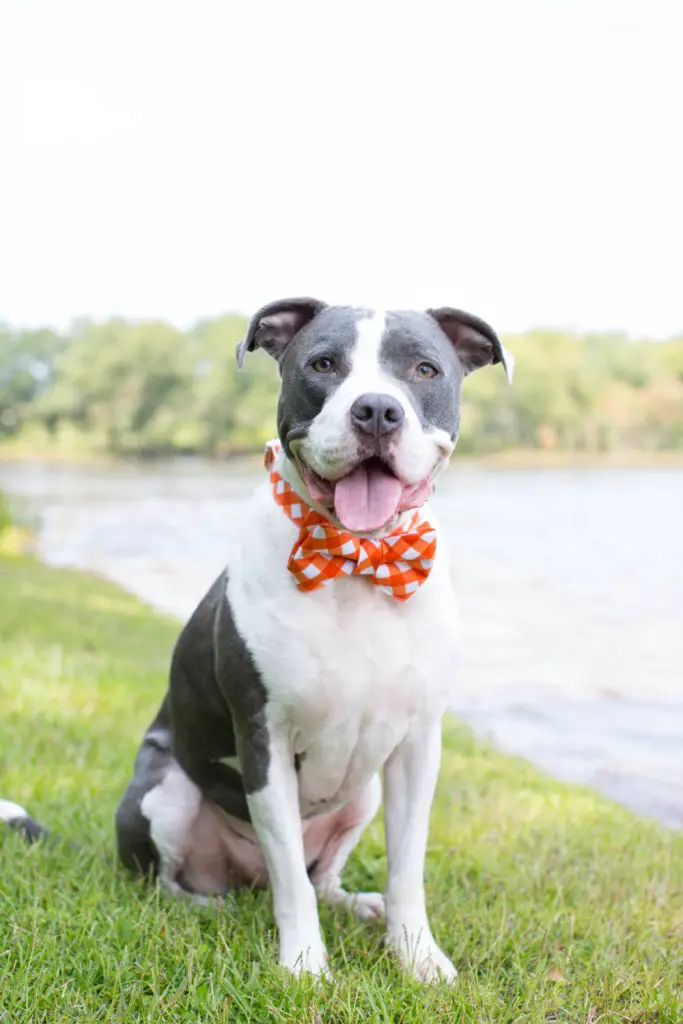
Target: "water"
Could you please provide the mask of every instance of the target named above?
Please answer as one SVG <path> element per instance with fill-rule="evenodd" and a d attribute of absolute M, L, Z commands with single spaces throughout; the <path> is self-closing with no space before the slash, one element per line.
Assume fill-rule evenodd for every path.
<path fill-rule="evenodd" d="M 454 710 L 500 747 L 525 756 L 559 777 L 585 782 L 641 812 L 683 827 L 683 469 L 633 469 L 495 470 L 457 463 L 441 484 L 436 502 L 454 548 L 455 572 L 466 644 L 459 696 Z M 221 568 L 244 495 L 253 487 L 258 469 L 247 463 L 236 465 L 180 460 L 151 466 L 121 464 L 103 468 L 25 463 L 0 464 L 0 488 L 15 496 L 40 520 L 39 551 L 47 563 L 88 568 L 118 581 L 159 608 L 186 618 Z"/>

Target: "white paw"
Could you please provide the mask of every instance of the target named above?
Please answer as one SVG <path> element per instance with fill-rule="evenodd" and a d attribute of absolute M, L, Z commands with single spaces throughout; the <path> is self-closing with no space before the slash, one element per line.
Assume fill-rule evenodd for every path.
<path fill-rule="evenodd" d="M 343 906 L 362 921 L 377 921 L 385 917 L 384 897 L 381 893 L 371 892 L 350 893 L 338 884 L 331 887 L 320 887 L 316 890 L 318 899 L 322 902 L 332 906 Z"/>
<path fill-rule="evenodd" d="M 346 894 L 348 899 L 347 906 L 354 913 L 356 917 L 363 921 L 377 921 L 383 919 L 385 915 L 384 897 L 381 893 L 371 892 L 359 892 L 361 893 Z"/>
<path fill-rule="evenodd" d="M 331 978 L 331 973 L 329 967 L 327 954 L 324 945 L 320 941 L 306 946 L 294 941 L 281 943 L 280 958 L 280 965 L 284 967 L 297 977 L 302 975 L 309 974 L 318 977 Z"/>
<path fill-rule="evenodd" d="M 457 977 L 457 971 L 455 967 L 438 946 L 430 934 L 414 936 L 404 931 L 399 935 L 387 938 L 387 944 L 397 955 L 402 967 L 406 972 L 411 973 L 419 980 L 425 983 L 453 983 Z"/>

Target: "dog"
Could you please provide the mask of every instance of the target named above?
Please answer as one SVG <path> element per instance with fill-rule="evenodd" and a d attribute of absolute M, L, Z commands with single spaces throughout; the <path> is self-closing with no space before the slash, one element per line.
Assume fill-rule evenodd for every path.
<path fill-rule="evenodd" d="M 423 877 L 431 805 L 440 764 L 442 718 L 452 691 L 458 645 L 457 616 L 446 545 L 428 503 L 436 478 L 449 461 L 458 437 L 462 379 L 476 369 L 500 362 L 511 380 L 512 358 L 488 323 L 454 308 L 385 312 L 329 305 L 307 297 L 270 302 L 253 316 L 236 354 L 240 365 L 258 347 L 277 360 L 281 383 L 277 411 L 278 442 L 268 446 L 266 474 L 250 501 L 226 567 L 183 628 L 173 652 L 168 690 L 137 754 L 133 775 L 114 817 L 119 857 L 135 873 L 155 876 L 165 890 L 203 904 L 241 885 L 271 886 L 281 965 L 295 973 L 329 974 L 317 902 L 346 907 L 364 921 L 385 918 L 386 942 L 405 969 L 424 981 L 452 981 L 458 972 L 433 938 L 427 916 Z M 381 804 L 380 772 L 383 776 L 388 877 L 385 894 L 347 891 L 340 880 L 347 859 Z M 6 803 L 4 816 L 31 838 L 42 831 L 18 805 Z"/>

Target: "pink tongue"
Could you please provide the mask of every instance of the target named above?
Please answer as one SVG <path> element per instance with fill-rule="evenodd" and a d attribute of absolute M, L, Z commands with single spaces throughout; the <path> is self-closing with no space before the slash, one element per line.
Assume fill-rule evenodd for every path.
<path fill-rule="evenodd" d="M 361 463 L 358 467 L 345 477 L 336 482 L 334 493 L 334 504 L 337 517 L 346 528 L 353 532 L 367 532 L 380 528 L 396 514 L 402 495 L 403 487 L 400 481 L 385 469 L 373 463 Z"/>

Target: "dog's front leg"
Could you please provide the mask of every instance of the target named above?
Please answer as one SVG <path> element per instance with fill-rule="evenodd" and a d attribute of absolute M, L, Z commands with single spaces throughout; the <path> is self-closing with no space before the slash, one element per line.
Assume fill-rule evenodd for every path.
<path fill-rule="evenodd" d="M 440 764 L 441 746 L 441 720 L 437 719 L 428 723 L 414 724 L 409 734 L 393 753 L 384 767 L 386 836 L 388 865 L 388 877 L 386 897 L 387 945 L 397 953 L 402 966 L 425 981 L 453 980 L 457 974 L 455 967 L 436 944 L 428 924 L 424 887 L 424 868 L 431 806 Z"/>
<path fill-rule="evenodd" d="M 327 956 L 321 934 L 315 893 L 306 869 L 294 759 L 283 736 L 271 735 L 266 786 L 247 796 L 250 815 L 266 861 L 273 895 L 274 912 L 280 938 L 280 963 L 296 974 L 306 971 L 316 974 L 328 974 Z"/>

